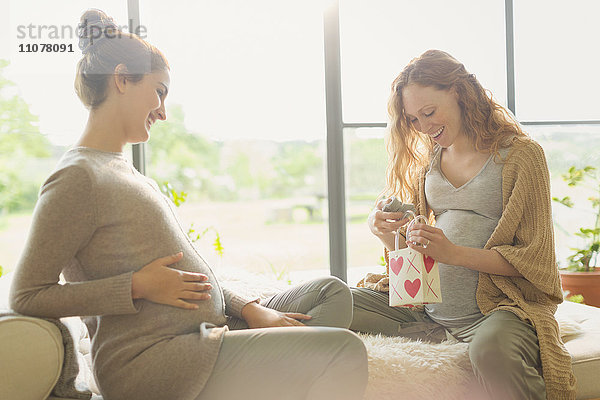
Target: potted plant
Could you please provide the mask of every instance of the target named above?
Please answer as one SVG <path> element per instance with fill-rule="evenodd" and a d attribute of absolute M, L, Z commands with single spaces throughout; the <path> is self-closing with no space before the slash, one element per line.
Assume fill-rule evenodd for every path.
<path fill-rule="evenodd" d="M 570 187 L 580 186 L 590 188 L 597 194 L 588 198 L 592 206 L 592 219 L 593 225 L 581 227 L 575 234 L 583 239 L 583 246 L 579 248 L 571 248 L 574 252 L 567 258 L 568 266 L 560 271 L 563 290 L 569 291 L 571 295 L 582 295 L 586 304 L 600 307 L 600 185 L 600 175 L 595 167 L 587 166 L 581 169 L 572 166 L 562 177 Z M 574 208 L 574 203 L 568 195 L 560 199 L 553 196 L 552 200 L 570 208 Z"/>

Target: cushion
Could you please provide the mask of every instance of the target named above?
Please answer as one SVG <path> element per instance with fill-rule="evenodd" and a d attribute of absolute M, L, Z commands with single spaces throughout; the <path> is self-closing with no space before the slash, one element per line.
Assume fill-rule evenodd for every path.
<path fill-rule="evenodd" d="M 573 370 L 577 380 L 577 399 L 585 399 L 600 398 L 600 308 L 565 301 L 559 306 L 556 316 L 559 322 L 567 318 L 580 325 L 579 331 L 573 332 L 569 334 L 562 332 L 563 340 L 567 349 L 572 357 Z M 563 326 L 561 323 L 561 331 Z"/>
<path fill-rule="evenodd" d="M 64 351 L 61 334 L 58 328 L 50 322 L 36 318 L 20 316 L 6 316 L 0 318 L 0 380 L 0 399 L 38 400 L 47 398 L 59 378 L 63 363 Z"/>

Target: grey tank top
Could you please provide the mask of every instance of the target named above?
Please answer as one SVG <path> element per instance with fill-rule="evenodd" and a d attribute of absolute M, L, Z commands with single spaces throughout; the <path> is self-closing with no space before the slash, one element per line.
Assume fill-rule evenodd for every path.
<path fill-rule="evenodd" d="M 451 242 L 457 245 L 474 248 L 483 248 L 493 232 L 502 214 L 502 163 L 496 161 L 492 154 L 479 172 L 467 182 L 458 188 L 452 185 L 445 177 L 440 167 L 441 147 L 435 151 L 425 182 L 425 191 L 427 202 L 435 215 L 436 227 L 440 228 Z M 425 311 L 431 319 L 447 328 L 457 328 L 473 323 L 483 316 L 476 302 L 476 290 L 478 282 L 478 271 L 463 267 L 439 263 L 439 267 L 442 297 L 442 303 L 426 305 Z M 500 149 L 501 159 L 506 157 L 508 149 Z"/>

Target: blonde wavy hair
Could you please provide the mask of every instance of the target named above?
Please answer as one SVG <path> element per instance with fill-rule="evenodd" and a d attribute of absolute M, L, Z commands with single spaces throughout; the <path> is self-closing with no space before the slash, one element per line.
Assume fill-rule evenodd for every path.
<path fill-rule="evenodd" d="M 493 99 L 491 92 L 483 88 L 475 76 L 467 71 L 463 64 L 446 52 L 439 50 L 429 50 L 410 62 L 392 83 L 390 97 L 388 102 L 389 124 L 389 133 L 386 144 L 389 157 L 387 172 L 387 184 L 382 196 L 396 195 L 404 202 L 414 203 L 416 199 L 417 181 L 421 171 L 429 165 L 436 143 L 428 136 L 417 131 L 405 113 L 402 98 L 402 91 L 407 85 L 415 84 L 440 90 L 455 89 L 461 111 L 462 123 L 465 132 L 478 151 L 487 151 L 499 157 L 498 150 L 512 143 L 528 137 L 511 113 Z"/>

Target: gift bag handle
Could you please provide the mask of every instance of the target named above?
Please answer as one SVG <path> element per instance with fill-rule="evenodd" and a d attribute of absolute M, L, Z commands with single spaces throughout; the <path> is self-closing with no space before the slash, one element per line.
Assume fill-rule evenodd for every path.
<path fill-rule="evenodd" d="M 416 215 L 412 210 L 408 210 L 405 212 L 405 216 L 409 215 L 409 213 L 412 217 L 411 220 L 407 223 L 406 234 L 407 239 L 410 231 L 412 227 L 417 221 L 422 220 L 426 224 L 428 224 L 428 220 L 422 215 Z M 401 236 L 400 232 L 401 226 L 395 233 L 395 251 L 399 250 L 399 237 Z"/>

